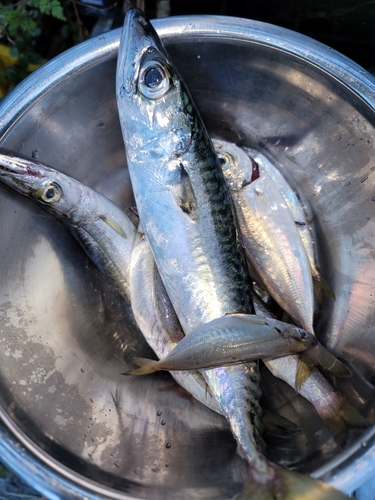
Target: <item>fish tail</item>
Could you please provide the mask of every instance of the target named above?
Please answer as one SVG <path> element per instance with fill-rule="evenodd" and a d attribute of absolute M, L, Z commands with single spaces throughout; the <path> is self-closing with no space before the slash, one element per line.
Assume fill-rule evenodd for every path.
<path fill-rule="evenodd" d="M 299 354 L 299 358 L 295 383 L 297 390 L 299 389 L 310 374 L 312 366 L 318 367 L 324 374 L 324 372 L 337 377 L 347 377 L 351 376 L 351 372 L 349 368 L 340 361 L 326 348 L 318 342 L 318 344 L 304 352 Z"/>
<path fill-rule="evenodd" d="M 140 368 L 138 368 L 121 373 L 123 374 L 121 375 L 129 375 L 134 376 L 150 374 L 159 370 L 158 361 L 145 358 L 137 357 L 136 356 L 133 360 L 136 365 Z"/>
<path fill-rule="evenodd" d="M 270 464 L 270 477 L 267 481 L 262 482 L 254 478 L 254 474 L 250 471 L 249 481 L 244 487 L 232 500 L 300 500 L 304 499 L 325 500 L 349 500 L 348 496 L 342 492 L 321 481 L 299 473 L 285 469 L 274 464 Z"/>
<path fill-rule="evenodd" d="M 368 427 L 369 423 L 366 418 L 361 415 L 355 408 L 342 398 L 339 404 L 337 413 L 326 415 L 320 415 L 323 419 L 325 424 L 339 446 L 344 446 L 347 438 L 348 428 L 352 428 L 363 429 Z"/>
<path fill-rule="evenodd" d="M 335 302 L 336 298 L 335 294 L 330 286 L 326 280 L 322 277 L 320 273 L 316 276 L 313 276 L 313 284 L 315 296 L 316 296 L 319 308 L 321 307 L 323 299 L 324 294 L 325 295 Z"/>

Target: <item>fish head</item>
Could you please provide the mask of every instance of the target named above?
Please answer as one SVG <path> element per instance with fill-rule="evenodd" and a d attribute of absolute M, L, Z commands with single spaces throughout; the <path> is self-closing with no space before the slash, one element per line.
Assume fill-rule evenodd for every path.
<path fill-rule="evenodd" d="M 126 13 L 118 57 L 116 83 L 116 91 L 119 116 L 125 143 L 128 160 L 132 165 L 146 161 L 150 164 L 159 165 L 165 160 L 169 161 L 186 151 L 191 142 L 192 132 L 192 117 L 193 111 L 190 101 L 190 97 L 167 52 L 155 30 L 141 10 L 131 9 Z"/>
<path fill-rule="evenodd" d="M 82 194 L 77 187 L 79 184 L 69 177 L 37 161 L 16 155 L 10 151 L 4 148 L 0 148 L 0 180 L 21 194 L 30 198 L 42 205 L 46 209 L 51 212 L 57 217 L 62 218 L 70 217 L 71 213 L 74 208 L 82 198 Z"/>
<path fill-rule="evenodd" d="M 241 191 L 260 177 L 259 165 L 246 151 L 235 144 L 220 140 L 214 140 L 213 144 L 220 162 L 226 181 L 230 191 Z"/>
<path fill-rule="evenodd" d="M 306 331 L 299 327 L 292 325 L 285 327 L 290 331 L 291 336 L 290 338 L 294 340 L 300 348 L 299 350 L 303 351 L 304 350 L 309 349 L 316 346 L 318 342 L 315 336 L 311 333 Z"/>

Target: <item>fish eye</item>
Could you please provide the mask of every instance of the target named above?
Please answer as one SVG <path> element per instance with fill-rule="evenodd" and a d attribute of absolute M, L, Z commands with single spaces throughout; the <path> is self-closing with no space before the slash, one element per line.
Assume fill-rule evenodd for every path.
<path fill-rule="evenodd" d="M 226 157 L 219 154 L 218 153 L 218 158 L 220 166 L 223 167 L 228 161 L 228 159 Z"/>
<path fill-rule="evenodd" d="M 167 92 L 170 87 L 170 78 L 167 69 L 162 64 L 157 61 L 150 61 L 145 64 L 141 70 L 138 83 L 138 87 L 141 93 L 146 97 L 152 99 L 157 99 L 163 96 Z"/>
<path fill-rule="evenodd" d="M 298 333 L 301 339 L 304 340 L 308 338 L 308 336 L 307 332 L 301 329 L 298 329 Z"/>
<path fill-rule="evenodd" d="M 151 89 L 156 87 L 160 85 L 163 79 L 164 75 L 160 68 L 158 67 L 150 67 L 145 73 L 144 78 L 144 82 L 147 87 Z"/>
<path fill-rule="evenodd" d="M 60 186 L 56 183 L 49 183 L 49 184 L 45 186 L 40 196 L 41 200 L 47 203 L 53 203 L 58 202 L 61 198 L 62 194 L 62 190 Z"/>

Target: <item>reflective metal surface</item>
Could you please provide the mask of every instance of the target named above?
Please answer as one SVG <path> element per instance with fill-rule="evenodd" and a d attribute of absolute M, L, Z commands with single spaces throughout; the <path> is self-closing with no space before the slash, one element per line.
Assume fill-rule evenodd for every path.
<path fill-rule="evenodd" d="M 91 264 L 63 225 L 31 202 L 0 185 L 0 405 L 3 460 L 47 496 L 99 498 L 204 499 L 227 498 L 239 490 L 246 474 L 246 464 L 236 453 L 236 445 L 223 418 L 194 401 L 166 372 L 142 378 L 125 378 L 120 375 L 136 356 L 150 356 L 150 351 L 129 314 L 129 307 Z M 274 26 L 232 18 L 190 17 L 158 20 L 155 24 L 188 84 L 212 136 L 259 149 L 288 175 L 311 202 L 319 239 L 319 251 L 323 272 L 336 293 L 336 302 L 326 299 L 316 318 L 316 332 L 324 343 L 352 367 L 353 377 L 335 382 L 348 401 L 374 424 L 375 418 L 374 377 L 375 355 L 375 247 L 375 81 L 369 74 L 341 55 L 305 37 Z M 116 30 L 69 50 L 34 73 L 0 103 L 1 146 L 30 155 L 87 183 L 125 208 L 133 203 L 115 102 L 115 70 L 120 31 Z M 302 431 L 289 437 L 267 437 L 270 459 L 321 478 L 350 493 L 373 474 L 375 432 L 371 426 L 365 431 L 350 430 L 346 444 L 338 446 L 310 405 L 263 369 L 263 405 L 299 424 Z"/>

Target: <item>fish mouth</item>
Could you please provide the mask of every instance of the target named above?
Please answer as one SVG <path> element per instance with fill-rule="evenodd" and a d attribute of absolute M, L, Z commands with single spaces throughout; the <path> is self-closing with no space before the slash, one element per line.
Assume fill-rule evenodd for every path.
<path fill-rule="evenodd" d="M 44 173 L 42 172 L 37 163 L 25 158 L 16 156 L 12 152 L 5 148 L 0 148 L 0 180 L 11 187 L 24 194 L 28 194 L 33 188 L 34 183 L 39 180 L 39 181 L 45 177 Z"/>

